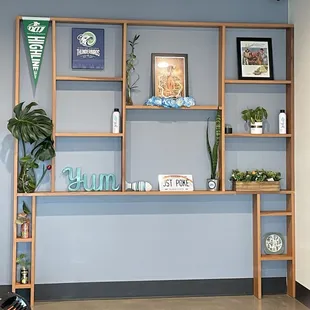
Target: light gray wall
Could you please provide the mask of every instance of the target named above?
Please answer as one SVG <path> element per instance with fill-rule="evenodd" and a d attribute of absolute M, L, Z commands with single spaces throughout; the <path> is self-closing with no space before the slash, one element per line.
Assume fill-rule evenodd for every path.
<path fill-rule="evenodd" d="M 252 221 L 250 196 L 229 196 L 207 197 L 123 197 L 38 198 L 36 283 L 96 281 L 252 277 Z M 88 1 L 86 6 L 84 1 L 23 2 L 12 0 L 0 12 L 1 41 L 5 47 L 0 62 L 2 106 L 0 117 L 0 170 L 3 180 L 0 190 L 1 196 L 0 239 L 1 248 L 0 263 L 0 285 L 11 283 L 12 164 L 13 141 L 6 129 L 6 124 L 11 115 L 13 100 L 14 58 L 14 19 L 16 15 L 59 16 L 220 21 L 271 22 L 287 22 L 287 2 L 246 0 L 190 1 L 162 0 L 155 2 L 138 0 L 130 1 Z M 155 184 L 159 173 L 179 172 L 193 174 L 196 188 L 205 188 L 205 180 L 209 174 L 209 165 L 206 153 L 204 135 L 207 116 L 215 117 L 213 112 L 177 111 L 129 111 L 128 116 L 127 180 L 131 181 L 143 178 Z M 134 28 L 128 34 L 141 33 L 137 51 L 139 62 L 137 69 L 141 76 L 139 84 L 140 91 L 134 98 L 140 105 L 148 97 L 150 89 L 150 52 L 180 52 L 189 54 L 189 69 L 190 91 L 199 104 L 217 104 L 217 31 L 196 29 Z M 120 85 L 116 83 L 71 83 L 59 82 L 57 86 L 57 131 L 106 131 L 110 129 L 110 119 L 112 108 L 120 106 Z M 114 172 L 120 177 L 120 139 L 98 139 L 58 138 L 57 144 L 56 177 L 58 190 L 64 190 L 67 182 L 60 171 L 66 166 L 81 167 L 86 173 Z M 285 174 L 285 139 L 227 140 L 227 178 L 232 168 L 262 168 L 279 169 Z M 244 131 L 239 112 L 246 106 L 265 105 L 270 113 L 270 132 L 275 132 L 277 112 L 285 105 L 284 88 L 276 86 L 228 86 L 227 91 L 227 119 L 236 131 Z M 50 113 L 51 109 L 51 38 L 49 35 L 36 94 L 33 96 L 24 49 L 21 45 L 21 101 L 35 100 Z M 240 35 L 253 36 L 271 36 L 274 41 L 276 78 L 284 78 L 285 44 L 283 31 L 262 31 L 246 32 L 238 30 L 228 32 L 227 78 L 236 78 L 235 37 Z M 119 75 L 120 29 L 114 25 L 106 28 L 106 68 L 104 76 Z M 75 75 L 70 69 L 70 25 L 57 27 L 58 74 Z M 285 263 L 269 262 L 263 265 L 264 276 L 285 276 Z M 281 196 L 263 196 L 264 209 L 285 208 L 285 198 Z M 263 219 L 263 231 L 285 231 L 285 219 Z M 39 190 L 49 190 L 49 185 L 45 182 Z M 28 246 L 23 244 L 18 251 L 24 251 Z"/>

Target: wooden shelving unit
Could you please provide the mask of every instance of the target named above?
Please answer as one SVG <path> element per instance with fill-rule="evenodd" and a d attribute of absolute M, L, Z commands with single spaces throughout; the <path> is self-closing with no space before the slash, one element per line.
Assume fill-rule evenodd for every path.
<path fill-rule="evenodd" d="M 21 289 L 31 289 L 31 307 L 35 303 L 35 251 L 36 229 L 36 197 L 73 196 L 126 196 L 189 195 L 252 195 L 253 205 L 253 266 L 254 294 L 258 299 L 262 298 L 262 282 L 261 268 L 262 261 L 287 260 L 287 294 L 295 298 L 295 223 L 294 148 L 294 52 L 293 40 L 294 26 L 289 24 L 267 24 L 233 23 L 187 22 L 169 21 L 97 19 L 79 18 L 51 17 L 52 54 L 52 120 L 56 125 L 56 100 L 57 82 L 65 81 L 104 82 L 122 82 L 122 133 L 118 134 L 105 133 L 65 132 L 57 132 L 54 125 L 53 138 L 57 144 L 57 138 L 66 137 L 116 137 L 121 138 L 122 151 L 121 164 L 121 190 L 114 192 L 63 192 L 55 191 L 55 158 L 52 162 L 51 179 L 51 192 L 17 193 L 18 159 L 18 145 L 15 141 L 14 164 L 13 230 L 12 269 L 12 290 Z M 159 110 L 163 108 L 140 105 L 126 106 L 126 80 L 127 30 L 129 26 L 192 27 L 215 28 L 219 30 L 218 80 L 218 102 L 213 105 L 198 105 L 191 108 L 181 108 L 181 110 L 215 110 L 219 107 L 222 114 L 222 133 L 220 147 L 219 169 L 220 181 L 220 191 L 214 192 L 199 190 L 192 192 L 161 192 L 157 191 L 145 192 L 125 192 L 126 168 L 126 115 L 128 110 Z M 122 76 L 114 77 L 61 76 L 57 75 L 56 68 L 57 57 L 56 52 L 56 23 L 99 24 L 107 24 L 120 25 L 122 29 L 122 58 L 118 61 L 122 62 Z M 279 192 L 237 192 L 225 189 L 225 144 L 226 138 L 286 138 L 286 179 L 287 189 Z M 234 80 L 225 78 L 226 66 L 226 33 L 228 28 L 265 29 L 286 29 L 287 75 L 285 80 L 264 81 Z M 250 135 L 245 133 L 237 133 L 225 135 L 225 89 L 228 84 L 251 84 L 282 85 L 286 87 L 286 109 L 288 121 L 288 134 L 284 135 L 274 134 L 266 134 L 259 136 Z M 268 216 L 287 216 L 287 255 L 262 255 L 261 250 L 261 218 Z M 15 220 L 17 213 L 19 197 L 30 197 L 32 208 L 32 222 L 31 239 L 21 239 L 17 237 L 17 231 Z M 17 282 L 16 267 L 17 244 L 26 242 L 31 243 L 31 269 L 30 284 L 23 285 Z M 20 102 L 20 33 L 22 16 L 18 16 L 16 20 L 15 73 L 15 106 Z M 285 211 L 261 211 L 261 195 L 265 195 L 275 194 L 286 195 L 287 204 Z"/>

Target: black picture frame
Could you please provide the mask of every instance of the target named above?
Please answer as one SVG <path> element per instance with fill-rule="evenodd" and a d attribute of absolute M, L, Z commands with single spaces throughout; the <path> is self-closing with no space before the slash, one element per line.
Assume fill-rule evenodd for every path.
<path fill-rule="evenodd" d="M 237 57 L 238 65 L 237 63 L 238 71 L 238 80 L 274 80 L 274 74 L 273 53 L 272 40 L 271 38 L 251 37 L 237 37 Z M 252 48 L 255 54 L 257 54 L 256 50 L 259 49 L 258 53 L 262 53 L 260 51 L 262 48 L 264 54 L 264 58 L 257 58 L 257 56 L 250 58 L 248 57 L 244 60 L 242 49 L 246 44 L 243 42 L 252 42 Z M 267 75 L 258 76 L 261 74 L 265 74 L 266 66 L 268 66 L 267 71 Z M 253 53 L 249 49 L 249 54 Z M 265 56 L 267 56 L 267 65 Z M 256 62 L 262 62 L 260 64 Z M 248 74 L 244 73 L 248 71 Z M 266 46 L 267 48 L 267 54 L 266 51 Z"/>
<path fill-rule="evenodd" d="M 152 53 L 151 56 L 151 71 L 152 83 L 151 81 L 152 89 L 152 96 L 155 96 L 163 98 L 172 98 L 174 99 L 180 97 L 187 97 L 189 96 L 188 75 L 188 54 L 174 53 Z M 157 84 L 156 80 L 157 76 L 157 68 L 156 64 L 158 58 L 163 59 L 167 58 L 167 60 L 175 59 L 179 58 L 183 59 L 183 64 L 182 68 L 184 71 L 182 75 L 183 77 L 183 84 L 182 82 L 183 89 L 179 95 L 174 96 L 174 94 L 168 95 L 161 93 L 160 92 L 157 88 Z"/>

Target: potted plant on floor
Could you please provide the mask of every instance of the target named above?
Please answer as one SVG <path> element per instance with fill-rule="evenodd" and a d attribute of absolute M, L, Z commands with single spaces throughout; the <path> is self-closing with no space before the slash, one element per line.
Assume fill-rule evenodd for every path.
<path fill-rule="evenodd" d="M 27 256 L 26 254 L 22 253 L 17 257 L 16 262 L 20 267 L 20 283 L 23 284 L 28 284 L 29 282 L 29 273 L 30 261 Z"/>
<path fill-rule="evenodd" d="M 259 191 L 269 191 L 267 192 L 276 191 L 276 192 L 280 191 L 280 187 L 281 173 L 273 171 L 267 171 L 263 169 L 260 170 L 258 169 L 250 171 L 241 171 L 236 169 L 232 171 L 230 181 L 234 182 L 233 183 L 233 190 L 238 191 L 244 192 L 248 191 L 252 192 Z"/>
<path fill-rule="evenodd" d="M 51 120 L 43 109 L 36 109 L 30 110 L 38 103 L 32 102 L 23 108 L 24 101 L 14 107 L 14 117 L 8 121 L 7 129 L 10 131 L 13 137 L 17 139 L 19 144 L 22 148 L 22 156 L 19 160 L 20 167 L 19 171 L 17 189 L 18 193 L 30 193 L 35 191 L 43 179 L 47 171 L 51 169 L 51 165 L 43 166 L 42 175 L 37 183 L 35 171 L 39 166 L 38 161 L 46 161 L 55 157 L 54 142 L 52 139 L 53 124 Z M 29 152 L 25 146 L 28 144 L 34 148 Z"/>
<path fill-rule="evenodd" d="M 211 176 L 207 181 L 207 189 L 211 191 L 217 191 L 219 188 L 219 183 L 217 171 L 218 162 L 219 150 L 219 145 L 221 134 L 221 112 L 219 108 L 217 111 L 215 125 L 215 136 L 213 148 L 211 148 L 209 137 L 209 117 L 207 121 L 206 140 L 207 148 L 210 160 L 211 172 Z"/>
<path fill-rule="evenodd" d="M 22 205 L 23 212 L 18 214 L 16 221 L 15 220 L 16 224 L 21 226 L 21 238 L 25 239 L 29 238 L 30 224 L 30 219 L 31 213 L 25 202 L 23 200 L 23 207 Z"/>
<path fill-rule="evenodd" d="M 246 122 L 250 124 L 250 133 L 253 134 L 262 134 L 263 132 L 263 121 L 267 119 L 268 115 L 268 112 L 264 108 L 259 106 L 254 109 L 246 109 L 241 112 L 242 114 L 242 119 Z"/>

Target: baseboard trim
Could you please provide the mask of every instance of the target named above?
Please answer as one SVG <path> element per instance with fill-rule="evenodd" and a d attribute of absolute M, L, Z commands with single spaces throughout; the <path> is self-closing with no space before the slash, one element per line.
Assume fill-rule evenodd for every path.
<path fill-rule="evenodd" d="M 296 299 L 310 309 L 310 290 L 305 287 L 299 283 L 297 281 L 296 284 Z"/>
<path fill-rule="evenodd" d="M 107 282 L 73 283 L 45 284 L 39 284 L 35 285 L 35 301 L 53 301 L 70 300 L 93 299 L 134 298 L 178 297 L 223 296 L 232 296 L 253 295 L 253 279 L 249 278 L 244 278 L 240 279 L 219 279 L 197 280 L 174 280 L 152 281 Z M 286 278 L 263 278 L 263 294 L 269 295 L 274 294 L 286 294 Z M 12 288 L 9 286 L 0 286 L 0 296 L 9 291 Z"/>

